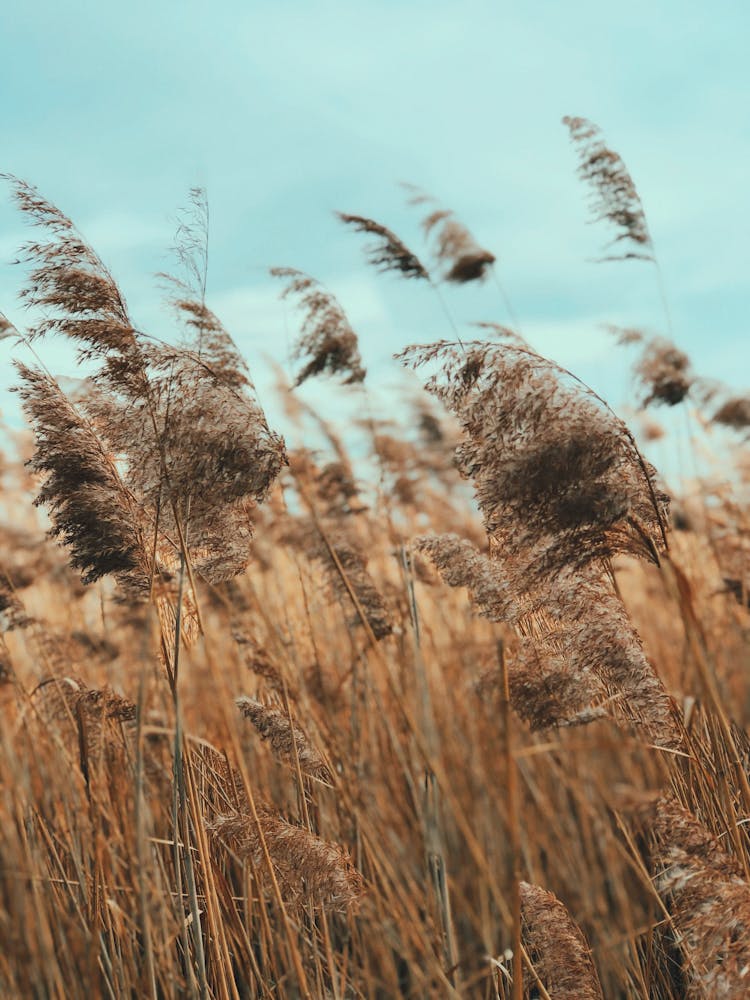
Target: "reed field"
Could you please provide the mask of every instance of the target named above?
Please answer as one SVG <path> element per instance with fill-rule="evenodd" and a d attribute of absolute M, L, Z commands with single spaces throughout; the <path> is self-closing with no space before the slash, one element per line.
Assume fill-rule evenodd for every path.
<path fill-rule="evenodd" d="M 392 365 L 415 371 L 425 387 L 377 412 L 355 332 L 333 292 L 293 266 L 271 269 L 295 327 L 294 382 L 278 389 L 299 446 L 291 446 L 268 424 L 245 360 L 210 305 L 206 192 L 195 189 L 178 228 L 173 274 L 159 276 L 183 331 L 176 343 L 137 328 L 109 268 L 68 217 L 25 180 L 3 178 L 30 230 L 17 273 L 29 326 L 19 330 L 0 314 L 1 347 L 17 358 L 17 390 L 29 427 L 5 448 L 0 533 L 0 998 L 259 998 L 339 1000 L 405 998 L 738 999 L 750 995 L 750 467 L 747 458 L 750 398 L 694 374 L 665 313 L 663 337 L 617 329 L 612 356 L 634 361 L 632 427 L 580 379 L 526 342 L 495 258 L 454 213 L 414 187 L 405 194 L 424 221 L 424 253 L 372 218 L 339 215 L 373 280 L 420 282 L 445 310 L 445 328 L 396 354 Z M 625 165 L 591 121 L 565 119 L 604 258 L 660 273 L 645 211 Z M 660 408 L 683 408 L 687 423 L 723 457 L 676 496 L 643 454 L 644 440 L 658 436 Z M 442 286 L 492 280 L 508 324 L 456 328 Z M 296 391 L 313 378 L 329 394 L 361 399 L 358 447 Z M 55 337 L 74 343 L 81 365 L 76 382 L 48 369 L 46 345 Z"/>

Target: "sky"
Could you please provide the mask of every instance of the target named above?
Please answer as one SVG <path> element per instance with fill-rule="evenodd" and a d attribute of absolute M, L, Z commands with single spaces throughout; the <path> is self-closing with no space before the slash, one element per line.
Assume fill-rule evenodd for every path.
<path fill-rule="evenodd" d="M 594 120 L 628 165 L 643 201 L 666 289 L 674 339 L 701 373 L 743 390 L 750 386 L 749 285 L 750 177 L 750 5 L 744 0 L 635 0 L 627 4 L 533 0 L 525 3 L 428 0 L 258 0 L 89 2 L 37 2 L 0 8 L 0 169 L 28 180 L 71 217 L 115 273 L 138 326 L 165 338 L 174 331 L 153 274 L 170 268 L 176 214 L 194 184 L 207 188 L 211 212 L 208 303 L 227 325 L 250 363 L 269 414 L 268 358 L 287 367 L 298 321 L 266 270 L 274 264 L 309 271 L 337 295 L 359 335 L 373 393 L 388 393 L 401 376 L 390 356 L 405 345 L 452 336 L 444 312 L 428 289 L 368 270 L 359 237 L 339 225 L 334 210 L 370 215 L 394 229 L 421 255 L 420 212 L 407 205 L 399 181 L 415 182 L 453 210 L 498 258 L 498 272 L 523 332 L 536 348 L 571 368 L 619 407 L 629 400 L 625 356 L 602 327 L 609 322 L 667 332 L 653 267 L 643 263 L 592 264 L 612 233 L 587 222 L 586 193 L 576 177 L 576 159 L 560 118 L 577 114 Z M 0 188 L 0 309 L 21 328 L 26 320 L 16 298 L 24 275 L 11 261 L 28 232 Z M 445 290 L 446 305 L 457 323 L 509 320 L 497 288 L 489 283 Z M 18 403 L 4 391 L 13 380 L 11 342 L 0 342 L 0 407 L 12 423 Z M 50 341 L 39 349 L 50 368 L 74 374 L 69 352 Z M 324 404 L 340 394 L 331 384 L 312 390 Z"/>

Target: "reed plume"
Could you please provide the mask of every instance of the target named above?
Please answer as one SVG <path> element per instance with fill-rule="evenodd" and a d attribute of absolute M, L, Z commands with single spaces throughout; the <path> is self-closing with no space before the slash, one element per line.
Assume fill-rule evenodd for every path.
<path fill-rule="evenodd" d="M 385 226 L 369 218 L 338 212 L 337 216 L 345 225 L 350 226 L 357 232 L 363 232 L 374 237 L 374 241 L 364 248 L 369 263 L 382 273 L 395 272 L 406 278 L 430 280 L 429 273 L 416 255 L 403 243 L 398 236 Z"/>
<path fill-rule="evenodd" d="M 0 341 L 10 337 L 18 332 L 15 327 L 4 314 L 0 311 Z"/>
<path fill-rule="evenodd" d="M 472 480 L 489 539 L 489 559 L 479 558 L 455 539 L 420 543 L 453 585 L 470 585 L 484 615 L 509 620 L 528 634 L 530 613 L 545 612 L 549 636 L 536 652 L 548 656 L 551 666 L 545 670 L 536 655 L 516 668 L 514 703 L 534 727 L 568 723 L 583 711 L 596 718 L 586 679 L 592 672 L 605 692 L 620 695 L 622 714 L 641 728 L 649 739 L 672 747 L 680 741 L 670 699 L 644 655 L 639 640 L 601 564 L 621 551 L 655 561 L 666 544 L 667 497 L 656 487 L 654 470 L 643 461 L 627 428 L 585 388 L 564 383 L 562 372 L 535 353 L 512 345 L 438 344 L 406 349 L 399 357 L 414 368 L 435 361 L 443 364 L 425 385 L 457 415 L 465 434 L 455 454 L 460 472 Z M 565 694 L 559 702 L 545 695 L 556 683 Z"/>
<path fill-rule="evenodd" d="M 649 231 L 643 206 L 634 183 L 620 155 L 608 147 L 598 126 L 585 118 L 566 116 L 562 121 L 567 127 L 579 157 L 578 175 L 591 189 L 590 208 L 593 222 L 608 221 L 614 228 L 616 233 L 609 247 L 624 245 L 623 253 L 604 256 L 601 260 L 639 259 L 653 261 L 654 255 L 652 239 Z"/>
<path fill-rule="evenodd" d="M 750 397 L 737 396 L 726 400 L 716 411 L 712 417 L 713 422 L 737 430 L 744 430 L 750 427 Z"/>
<path fill-rule="evenodd" d="M 92 426 L 71 403 L 51 376 L 18 363 L 21 384 L 18 390 L 26 414 L 34 431 L 36 447 L 30 468 L 45 477 L 35 503 L 49 507 L 52 524 L 51 533 L 69 547 L 72 565 L 80 570 L 85 584 L 112 573 L 127 592 L 138 594 L 148 591 L 152 574 L 144 538 L 141 507 L 123 481 L 115 463 Z"/>
<path fill-rule="evenodd" d="M 100 363 L 80 405 L 87 421 L 47 377 L 22 366 L 22 400 L 37 429 L 37 452 L 31 468 L 51 473 L 38 501 L 53 507 L 53 531 L 72 547 L 75 564 L 90 582 L 110 572 L 132 587 L 138 558 L 139 588 L 150 575 L 141 555 L 143 532 L 156 537 L 155 551 L 164 564 L 174 563 L 181 551 L 210 583 L 243 571 L 249 558 L 253 504 L 262 501 L 286 460 L 283 440 L 269 429 L 244 363 L 226 330 L 206 305 L 207 209 L 196 191 L 191 195 L 196 216 L 192 227 L 182 222 L 177 257 L 187 266 L 190 283 L 169 278 L 173 306 L 185 320 L 188 342 L 175 349 L 137 333 L 117 285 L 102 261 L 65 215 L 30 186 L 12 177 L 15 200 L 23 214 L 48 237 L 25 245 L 22 259 L 31 266 L 23 296 L 28 306 L 45 310 L 46 317 L 30 329 L 31 339 L 57 332 L 78 341 L 80 357 Z"/>
<path fill-rule="evenodd" d="M 364 883 L 361 875 L 353 865 L 349 856 L 339 845 L 319 838 L 305 829 L 289 823 L 270 810 L 262 808 L 258 810 L 258 819 L 285 901 L 303 903 L 308 899 L 319 905 L 345 912 L 360 899 L 364 891 Z M 250 860 L 262 880 L 265 864 L 258 827 L 253 816 L 237 812 L 219 817 L 208 825 L 209 832 L 241 860 Z"/>
<path fill-rule="evenodd" d="M 693 383 L 693 377 L 690 371 L 690 361 L 687 355 L 664 338 L 652 338 L 646 344 L 635 369 L 636 378 L 641 388 L 644 408 L 655 402 L 673 406 L 683 401 L 687 395 Z"/>
<path fill-rule="evenodd" d="M 604 996 L 590 949 L 583 934 L 571 917 L 563 903 L 552 893 L 539 886 L 523 881 L 520 885 L 524 943 L 531 956 L 535 970 L 551 997 L 557 1000 L 603 1000 Z"/>
<path fill-rule="evenodd" d="M 467 587 L 472 601 L 477 607 L 481 615 L 494 622 L 517 623 L 532 609 L 527 601 L 510 587 L 500 564 L 475 548 L 471 542 L 454 534 L 418 536 L 413 543 L 415 549 L 426 555 L 437 569 L 443 581 L 452 587 Z"/>
<path fill-rule="evenodd" d="M 573 674 L 582 677 L 592 673 L 607 693 L 616 697 L 612 702 L 615 716 L 632 722 L 654 743 L 667 748 L 679 747 L 682 740 L 672 700 L 644 653 L 641 641 L 620 598 L 613 590 L 609 574 L 591 565 L 583 572 L 561 573 L 549 593 L 546 609 L 554 623 L 547 639 L 561 652 Z"/>
<path fill-rule="evenodd" d="M 437 265 L 442 268 L 442 280 L 453 283 L 462 284 L 483 279 L 497 258 L 490 251 L 480 246 L 466 226 L 458 220 L 452 210 L 436 207 L 431 210 L 422 222 L 422 227 L 427 238 L 434 237 L 433 252 Z M 409 204 L 437 204 L 436 200 L 412 185 L 403 185 L 411 194 Z"/>
<path fill-rule="evenodd" d="M 352 608 L 348 620 L 350 625 L 366 624 L 378 641 L 392 633 L 391 615 L 384 599 L 367 569 L 365 556 L 349 530 L 336 518 L 325 518 L 318 522 L 311 519 L 297 521 L 287 533 L 286 540 L 304 551 L 308 557 L 322 565 L 331 590 L 345 607 Z"/>
<path fill-rule="evenodd" d="M 465 434 L 455 453 L 459 471 L 474 482 L 475 493 L 494 552 L 500 552 L 511 587 L 518 592 L 530 591 L 565 567 L 581 567 L 623 551 L 653 561 L 665 550 L 668 497 L 657 486 L 654 469 L 644 461 L 625 425 L 585 387 L 565 381 L 568 373 L 532 351 L 511 345 L 439 342 L 431 345 L 408 347 L 396 357 L 415 370 L 431 363 L 440 367 L 424 386 L 457 416 Z"/>
<path fill-rule="evenodd" d="M 31 240 L 22 246 L 20 260 L 31 268 L 20 297 L 29 308 L 41 309 L 46 315 L 29 330 L 32 340 L 50 333 L 58 333 L 78 343 L 80 360 L 95 360 L 103 365 L 101 377 L 120 385 L 133 382 L 139 383 L 143 378 L 143 360 L 136 332 L 131 322 L 125 301 L 111 274 L 101 259 L 85 241 L 70 219 L 54 205 L 42 197 L 33 185 L 4 173 L 1 177 L 9 182 L 18 209 L 32 225 L 42 230 L 47 239 Z"/>
<path fill-rule="evenodd" d="M 663 797 L 648 812 L 646 824 L 652 838 L 651 861 L 655 888 L 669 909 L 676 935 L 676 943 L 682 953 L 690 998 L 736 1000 L 747 996 L 750 985 L 750 888 L 739 865 L 727 852 L 720 841 L 701 825 L 694 816 L 670 797 Z"/>
<path fill-rule="evenodd" d="M 295 298 L 298 306 L 304 313 L 300 338 L 294 349 L 295 360 L 308 359 L 297 376 L 295 385 L 299 386 L 309 378 L 324 373 L 341 376 L 344 384 L 362 383 L 366 374 L 359 351 L 358 339 L 337 299 L 312 277 L 296 269 L 284 267 L 273 267 L 270 272 L 273 276 L 284 280 L 286 285 L 281 298 Z"/>
<path fill-rule="evenodd" d="M 529 637 L 522 638 L 508 653 L 508 680 L 511 703 L 518 714 L 533 731 L 579 726 L 612 716 L 605 702 L 607 692 L 602 680 L 586 661 L 584 654 L 571 660 L 549 636 L 546 641 Z M 495 671 L 493 687 L 499 689 L 503 678 Z"/>
<path fill-rule="evenodd" d="M 59 675 L 43 679 L 32 692 L 31 703 L 35 717 L 45 730 L 55 734 L 80 766 L 82 774 L 88 779 L 91 773 L 91 764 L 103 759 L 116 764 L 123 764 L 122 750 L 124 746 L 120 726 L 134 722 L 136 715 L 136 705 L 107 687 L 101 688 L 90 687 L 77 677 Z"/>
<path fill-rule="evenodd" d="M 298 761 L 302 773 L 318 780 L 330 781 L 331 775 L 323 756 L 310 742 L 300 729 L 295 727 L 286 714 L 251 697 L 243 696 L 236 699 L 236 703 L 241 713 L 255 728 L 263 740 L 268 742 L 275 756 L 295 769 Z"/>

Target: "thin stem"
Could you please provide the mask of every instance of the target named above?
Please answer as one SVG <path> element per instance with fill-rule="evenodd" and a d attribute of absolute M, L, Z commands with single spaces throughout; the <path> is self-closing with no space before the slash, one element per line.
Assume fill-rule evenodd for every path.
<path fill-rule="evenodd" d="M 521 843 L 516 766 L 513 747 L 512 719 L 510 705 L 509 681 L 503 640 L 498 640 L 497 651 L 502 680 L 501 715 L 504 736 L 507 777 L 507 791 L 513 878 L 511 907 L 512 911 L 512 936 L 513 970 L 512 996 L 513 1000 L 523 1000 L 523 981 L 520 884 L 521 878 Z"/>

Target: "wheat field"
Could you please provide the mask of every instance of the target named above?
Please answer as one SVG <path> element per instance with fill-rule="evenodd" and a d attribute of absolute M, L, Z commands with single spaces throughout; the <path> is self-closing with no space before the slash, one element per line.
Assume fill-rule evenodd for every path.
<path fill-rule="evenodd" d="M 446 306 L 439 286 L 494 280 L 513 325 L 483 324 L 462 335 L 446 310 L 452 336 L 404 348 L 393 363 L 418 372 L 425 389 L 373 414 L 357 336 L 332 292 L 292 266 L 271 269 L 300 324 L 295 350 L 296 386 L 314 378 L 361 396 L 366 456 L 287 385 L 278 389 L 298 438 L 325 444 L 292 448 L 268 425 L 245 360 L 207 301 L 207 200 L 196 188 L 177 236 L 175 274 L 161 277 L 184 334 L 174 345 L 136 328 L 113 275 L 67 216 L 25 181 L 5 177 L 32 236 L 20 252 L 28 329 L 2 321 L 2 334 L 25 351 L 16 382 L 30 430 L 4 457 L 0 645 L 0 996 L 11 998 L 522 998 L 740 998 L 750 994 L 749 688 L 747 399 L 699 378 L 672 339 L 618 330 L 619 343 L 635 345 L 635 391 L 640 407 L 679 406 L 718 435 L 733 434 L 732 462 L 686 497 L 670 496 L 631 429 L 594 391 L 524 340 L 494 258 L 451 211 L 414 187 L 407 194 L 423 218 L 430 258 L 422 258 L 377 220 L 340 213 L 374 270 L 422 284 Z M 604 258 L 637 259 L 660 274 L 643 207 L 624 164 L 590 121 L 566 118 L 596 223 L 611 231 Z M 82 376 L 72 389 L 46 368 L 45 343 L 63 337 L 77 346 Z"/>

